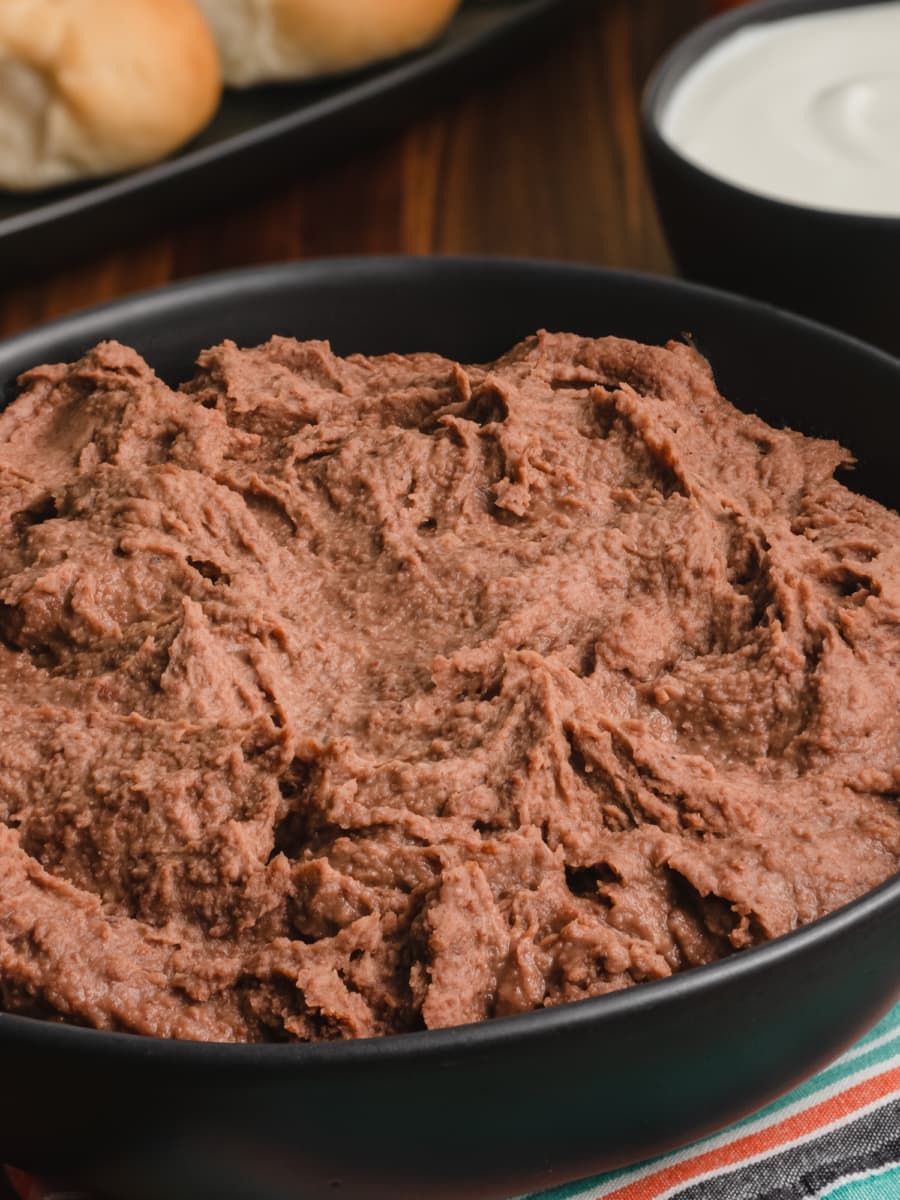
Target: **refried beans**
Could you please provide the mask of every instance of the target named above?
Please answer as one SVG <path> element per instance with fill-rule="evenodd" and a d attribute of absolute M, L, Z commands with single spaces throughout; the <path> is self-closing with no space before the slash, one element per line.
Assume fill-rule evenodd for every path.
<path fill-rule="evenodd" d="M 191 382 L 172 391 L 132 349 L 106 342 L 74 364 L 34 368 L 0 421 L 0 1001 L 5 1011 L 163 1037 L 228 1041 L 337 1039 L 442 1027 L 559 1004 L 666 976 L 778 936 L 837 908 L 889 878 L 900 865 L 900 517 L 832 478 L 850 456 L 835 443 L 772 428 L 721 399 L 707 363 L 690 347 L 538 333 L 489 366 L 463 366 L 433 354 L 336 357 L 327 344 L 278 338 L 251 350 L 227 342 L 202 354 Z"/>

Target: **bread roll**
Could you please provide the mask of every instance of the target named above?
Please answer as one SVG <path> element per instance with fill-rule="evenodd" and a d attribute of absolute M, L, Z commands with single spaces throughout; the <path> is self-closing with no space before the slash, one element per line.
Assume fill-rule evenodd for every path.
<path fill-rule="evenodd" d="M 212 35 L 194 0 L 0 0 L 0 187 L 21 190 L 51 186 L 137 167 L 166 155 L 201 129 L 214 113 L 221 90 L 221 72 Z"/>
<path fill-rule="evenodd" d="M 297 80 L 350 70 L 380 59 L 414 49 L 439 34 L 458 6 L 459 0 L 198 0 L 216 35 L 227 84 L 242 87 L 265 81 Z"/>

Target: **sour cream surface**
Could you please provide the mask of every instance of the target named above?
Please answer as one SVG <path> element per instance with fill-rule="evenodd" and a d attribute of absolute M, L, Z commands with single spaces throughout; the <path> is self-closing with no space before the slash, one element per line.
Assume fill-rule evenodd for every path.
<path fill-rule="evenodd" d="M 776 199 L 817 208 L 880 216 L 900 216 L 900 2 L 892 0 L 762 23 L 739 30 L 716 45 L 679 82 L 662 116 L 662 134 L 685 158 L 723 180 Z"/>

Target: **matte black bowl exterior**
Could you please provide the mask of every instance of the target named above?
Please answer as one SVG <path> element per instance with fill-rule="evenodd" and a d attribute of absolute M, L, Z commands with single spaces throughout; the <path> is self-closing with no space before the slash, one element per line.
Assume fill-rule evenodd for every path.
<path fill-rule="evenodd" d="M 770 944 L 680 976 L 593 1000 L 470 1027 L 347 1043 L 291 1046 L 223 1046 L 154 1041 L 0 1015 L 0 1158 L 25 1167 L 71 1171 L 114 1200 L 417 1200 L 508 1196 L 623 1164 L 689 1140 L 760 1105 L 822 1066 L 886 1011 L 900 991 L 900 880 L 899 875 L 849 907 Z M 860 455 L 866 486 L 897 504 L 895 449 L 900 431 L 900 362 L 844 337 L 757 303 L 672 281 L 569 266 L 496 260 L 368 260 L 289 265 L 218 276 L 127 300 L 58 322 L 0 345 L 0 379 L 10 394 L 16 372 L 39 361 L 69 359 L 103 337 L 116 336 L 137 346 L 170 382 L 187 375 L 197 350 L 226 336 L 251 344 L 274 332 L 331 339 L 339 352 L 432 349 L 470 360 L 485 360 L 540 326 L 658 341 L 689 331 L 711 358 L 725 393 L 770 417 L 814 432 L 837 433 Z"/>
<path fill-rule="evenodd" d="M 900 355 L 900 218 L 867 216 L 825 211 L 767 198 L 726 182 L 687 161 L 661 134 L 661 117 L 678 82 L 712 47 L 738 29 L 789 17 L 870 3 L 874 0 L 761 0 L 706 22 L 678 42 L 658 65 L 645 90 L 642 108 L 642 128 L 645 151 L 661 220 L 671 249 L 682 272 L 690 278 L 753 295 L 808 314 L 857 334 Z"/>

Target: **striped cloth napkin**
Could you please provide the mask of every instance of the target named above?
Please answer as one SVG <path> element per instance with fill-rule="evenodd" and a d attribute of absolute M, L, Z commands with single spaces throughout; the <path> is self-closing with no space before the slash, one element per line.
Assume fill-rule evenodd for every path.
<path fill-rule="evenodd" d="M 673 1153 L 593 1179 L 543 1192 L 527 1200 L 814 1200 L 900 1200 L 900 1005 L 847 1053 L 803 1085 L 739 1123 Z"/>
<path fill-rule="evenodd" d="M 734 1126 L 673 1153 L 593 1179 L 547 1191 L 519 1200 L 825 1200 L 900 1200 L 900 1005 L 848 1052 L 808 1082 Z M 83 1200 L 80 1194 L 14 1173 L 10 1178 L 22 1200 Z"/>

